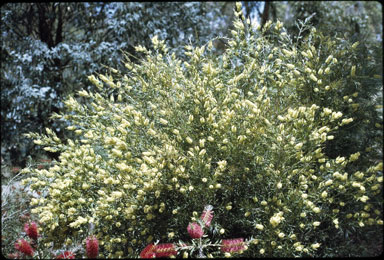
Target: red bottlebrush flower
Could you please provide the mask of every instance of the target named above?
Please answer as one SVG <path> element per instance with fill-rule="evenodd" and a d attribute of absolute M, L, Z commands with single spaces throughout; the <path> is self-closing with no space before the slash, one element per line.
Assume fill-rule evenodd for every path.
<path fill-rule="evenodd" d="M 38 230 L 36 222 L 32 222 L 30 223 L 26 223 L 24 226 L 24 230 L 28 236 L 29 237 L 32 239 L 37 240 L 38 236 Z"/>
<path fill-rule="evenodd" d="M 244 240 L 243 238 L 238 238 L 236 239 L 228 239 L 222 240 L 222 245 L 221 250 L 224 252 L 237 252 L 245 249 L 245 245 Z"/>
<path fill-rule="evenodd" d="M 187 230 L 192 239 L 199 238 L 201 238 L 202 237 L 204 233 L 201 226 L 199 224 L 195 223 L 190 223 L 187 228 Z"/>
<path fill-rule="evenodd" d="M 66 251 L 56 257 L 56 259 L 75 259 L 75 254 L 72 252 L 70 251 Z"/>
<path fill-rule="evenodd" d="M 75 259 L 75 255 L 72 253 L 74 252 L 66 251 L 56 257 L 56 259 Z"/>
<path fill-rule="evenodd" d="M 173 243 L 163 243 L 165 244 L 160 244 L 156 245 L 155 254 L 156 257 L 168 257 L 172 255 L 176 255 L 177 253 L 177 252 Z"/>
<path fill-rule="evenodd" d="M 204 210 L 201 216 L 201 220 L 202 220 L 206 227 L 209 227 L 211 223 L 213 216 L 213 210 L 212 212 L 213 207 L 210 205 L 206 205 L 208 206 L 205 206 Z"/>
<path fill-rule="evenodd" d="M 93 236 L 86 238 L 86 250 L 88 258 L 96 258 L 98 255 L 99 248 L 99 244 L 97 238 Z"/>
<path fill-rule="evenodd" d="M 34 250 L 31 246 L 26 240 L 22 239 L 18 239 L 16 243 L 15 244 L 15 248 L 16 250 L 21 252 L 26 255 L 31 256 L 33 256 L 34 252 Z"/>
<path fill-rule="evenodd" d="M 141 252 L 140 254 L 140 258 L 155 258 L 156 256 L 155 249 L 156 251 L 156 246 L 154 244 L 150 244 L 144 248 Z"/>

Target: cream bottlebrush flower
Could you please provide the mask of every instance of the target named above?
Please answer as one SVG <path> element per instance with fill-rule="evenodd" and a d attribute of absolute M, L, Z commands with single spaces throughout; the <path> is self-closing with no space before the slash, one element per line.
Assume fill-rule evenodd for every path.
<path fill-rule="evenodd" d="M 286 64 L 287 68 L 292 69 L 294 69 L 296 67 L 292 64 Z"/>
<path fill-rule="evenodd" d="M 161 124 L 166 125 L 168 124 L 168 121 L 162 118 L 159 119 L 161 120 L 159 120 Z"/>
<path fill-rule="evenodd" d="M 365 203 L 366 203 L 369 198 L 368 196 L 364 195 L 363 196 L 359 198 L 359 200 Z"/>
<path fill-rule="evenodd" d="M 323 198 L 326 198 L 328 194 L 327 191 L 323 191 L 321 194 L 322 199 Z"/>
<path fill-rule="evenodd" d="M 192 138 L 188 137 L 186 137 L 186 141 L 190 144 L 194 143 L 193 142 Z"/>
<path fill-rule="evenodd" d="M 330 57 L 329 55 L 325 61 L 326 64 L 330 63 L 333 59 L 333 57 L 331 54 Z"/>
<path fill-rule="evenodd" d="M 280 212 L 275 214 L 270 218 L 270 224 L 274 227 L 275 227 L 281 223 L 281 221 L 285 220 L 284 219 L 284 217 L 282 217 L 282 214 L 284 213 Z"/>
<path fill-rule="evenodd" d="M 350 123 L 353 122 L 353 118 L 349 118 L 347 119 L 342 119 L 341 125 L 345 125 Z"/>
<path fill-rule="evenodd" d="M 310 78 L 314 81 L 317 82 L 318 81 L 317 77 L 313 74 L 310 74 Z"/>
<path fill-rule="evenodd" d="M 333 223 L 337 226 L 339 223 L 338 218 L 337 218 L 333 220 Z"/>
<path fill-rule="evenodd" d="M 300 149 L 302 148 L 303 144 L 304 143 L 299 143 L 295 145 L 295 149 L 299 150 Z"/>
<path fill-rule="evenodd" d="M 263 230 L 264 228 L 265 227 L 261 224 L 256 224 L 255 227 L 260 230 Z"/>

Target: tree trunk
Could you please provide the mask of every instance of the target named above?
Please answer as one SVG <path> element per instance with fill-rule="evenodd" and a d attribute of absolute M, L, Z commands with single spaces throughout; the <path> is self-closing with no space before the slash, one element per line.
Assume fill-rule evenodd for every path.
<path fill-rule="evenodd" d="M 261 28 L 263 28 L 265 24 L 268 20 L 269 16 L 270 3 L 269 1 L 265 1 L 264 9 L 261 17 Z"/>
<path fill-rule="evenodd" d="M 276 5 L 272 3 L 270 3 L 270 7 L 271 11 L 272 21 L 275 21 L 277 17 L 276 9 Z"/>
<path fill-rule="evenodd" d="M 50 49 L 51 48 L 54 46 L 53 38 L 51 32 L 52 25 L 47 23 L 46 13 L 48 13 L 48 11 L 45 4 L 39 3 L 37 5 L 39 16 L 39 34 L 41 41 L 46 43 Z"/>
<path fill-rule="evenodd" d="M 55 46 L 59 44 L 59 43 L 63 41 L 62 31 L 63 25 L 63 19 L 62 8 L 60 4 L 58 6 L 58 23 L 56 33 Z"/>

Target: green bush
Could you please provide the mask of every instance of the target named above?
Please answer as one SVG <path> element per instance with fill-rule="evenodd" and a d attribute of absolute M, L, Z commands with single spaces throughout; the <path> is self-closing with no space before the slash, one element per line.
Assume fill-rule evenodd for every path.
<path fill-rule="evenodd" d="M 360 151 L 365 151 L 361 155 L 358 165 L 354 165 L 347 170 L 359 170 L 382 158 L 383 136 L 382 119 L 382 90 L 383 86 L 382 77 L 382 46 L 380 29 L 381 23 L 373 20 L 381 18 L 381 6 L 374 2 L 324 2 L 313 3 L 307 2 L 290 2 L 291 18 L 286 20 L 285 26 L 292 39 L 300 44 L 302 39 L 306 38 L 300 49 L 305 54 L 301 56 L 303 66 L 299 66 L 301 72 L 307 68 L 311 69 L 317 79 L 322 81 L 322 85 L 310 84 L 302 86 L 301 97 L 302 101 L 310 104 L 314 103 L 320 106 L 325 106 L 341 112 L 348 117 L 353 117 L 354 121 L 346 126 L 340 128 L 335 135 L 335 139 L 326 143 L 325 154 L 332 158 L 343 156 Z M 297 25 L 297 21 L 302 25 L 301 19 L 314 26 L 318 32 L 309 30 Z M 331 59 L 326 65 L 323 61 L 330 55 L 338 60 L 335 65 Z M 306 55 L 307 51 L 314 52 L 315 55 Z M 352 77 L 352 67 L 354 72 Z M 329 70 L 325 71 L 328 66 Z"/>
<path fill-rule="evenodd" d="M 359 163 L 359 152 L 344 157 L 328 158 L 324 153 L 325 142 L 332 139 L 339 128 L 352 122 L 354 118 L 346 118 L 341 111 L 303 101 L 303 89 L 311 87 L 322 89 L 328 85 L 337 89 L 337 82 L 352 68 L 336 62 L 335 58 L 329 58 L 334 48 L 329 48 L 325 54 L 313 47 L 306 49 L 306 42 L 294 46 L 280 23 L 267 23 L 263 30 L 257 30 L 244 20 L 238 6 L 228 50 L 218 57 L 212 54 L 212 41 L 201 47 L 186 46 L 187 61 L 178 60 L 157 37 L 152 38 L 153 50 L 136 47 L 145 56 L 138 65 L 126 58 L 127 73 L 113 69 L 106 75 L 89 76 L 90 81 L 99 89 L 99 93 L 79 92 L 79 98 L 87 99 L 86 105 L 81 105 L 75 97 L 69 97 L 65 103 L 67 112 L 53 117 L 72 122 L 68 129 L 75 132 L 79 138 L 61 143 L 52 130 L 47 129 L 47 135 L 28 134 L 47 151 L 62 153 L 55 165 L 47 170 L 24 169 L 30 176 L 24 183 L 45 195 L 38 199 L 32 199 L 32 213 L 38 214 L 47 245 L 52 242 L 57 247 L 83 240 L 93 232 L 99 240 L 101 257 L 138 256 L 141 250 L 151 241 L 174 242 L 188 239 L 187 226 L 206 205 L 213 205 L 215 222 L 209 229 L 215 236 L 222 228 L 226 231 L 220 238 L 243 237 L 252 242 L 243 256 L 313 256 L 338 255 L 338 251 L 344 244 L 330 241 L 382 223 L 382 161 L 363 171 L 347 172 L 346 166 Z M 310 61 L 303 63 L 302 56 L 312 56 L 332 72 L 340 66 L 345 73 L 320 81 L 316 73 L 308 70 Z"/>
<path fill-rule="evenodd" d="M 380 94 L 383 85 L 380 73 L 382 69 L 381 63 L 375 56 L 380 57 L 380 50 L 361 42 L 351 43 L 344 39 L 326 36 L 321 32 L 311 29 L 306 41 L 300 47 L 295 69 L 300 72 L 307 81 L 300 79 L 296 85 L 301 102 L 308 104 L 314 103 L 322 107 L 327 107 L 333 110 L 342 112 L 344 116 L 353 118 L 353 123 L 338 128 L 333 140 L 327 142 L 325 151 L 326 155 L 332 158 L 339 156 L 348 156 L 348 154 L 364 151 L 359 162 L 359 169 L 353 168 L 359 170 L 382 158 L 383 135 L 382 126 L 382 100 Z"/>

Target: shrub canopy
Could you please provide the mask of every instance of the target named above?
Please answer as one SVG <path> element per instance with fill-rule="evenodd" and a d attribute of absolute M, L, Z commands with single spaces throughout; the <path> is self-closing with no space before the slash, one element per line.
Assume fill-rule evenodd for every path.
<path fill-rule="evenodd" d="M 111 68 L 108 73 L 89 76 L 90 82 L 98 88 L 98 92 L 79 91 L 77 97 L 69 97 L 65 103 L 67 112 L 53 116 L 70 122 L 69 130 L 75 132 L 78 137 L 62 143 L 49 128 L 46 135 L 29 134 L 37 145 L 43 145 L 45 150 L 60 153 L 59 160 L 49 170 L 23 169 L 32 176 L 25 181 L 34 190 L 42 192 L 43 196 L 31 202 L 47 237 L 46 242 L 54 242 L 56 246 L 75 244 L 94 232 L 100 242 L 100 251 L 104 257 L 135 257 L 151 241 L 175 242 L 188 239 L 187 225 L 207 204 L 214 205 L 215 221 L 210 228 L 213 238 L 219 238 L 218 230 L 224 227 L 225 233 L 221 238 L 243 237 L 253 242 L 243 256 L 327 256 L 344 244 L 329 241 L 330 236 L 335 242 L 354 231 L 382 223 L 382 161 L 364 170 L 352 172 L 346 170 L 347 165 L 359 164 L 359 152 L 343 157 L 330 158 L 324 154 L 325 143 L 333 138 L 340 128 L 353 122 L 354 118 L 344 116 L 343 112 L 315 102 L 318 96 L 329 91 L 337 92 L 345 78 L 352 81 L 359 72 L 352 63 L 340 64 L 335 54 L 338 46 L 348 44 L 339 39 L 330 40 L 312 45 L 312 39 L 320 35 L 314 28 L 300 46 L 293 43 L 280 22 L 274 23 L 268 22 L 261 30 L 252 27 L 248 21 L 244 21 L 241 11 L 237 9 L 232 38 L 228 40 L 228 48 L 220 57 L 212 54 L 212 41 L 200 47 L 185 46 L 186 61 L 178 59 L 157 36 L 152 38 L 153 50 L 138 45 L 136 50 L 143 53 L 143 58 L 138 65 L 125 58 L 125 72 Z M 353 53 L 355 46 L 350 44 L 344 53 Z M 172 239 L 167 236 L 170 232 L 176 233 Z M 80 104 L 79 99 L 86 99 L 85 104 Z M 309 95 L 308 99 L 301 97 L 305 94 Z M 336 76 L 335 71 L 343 71 Z"/>

